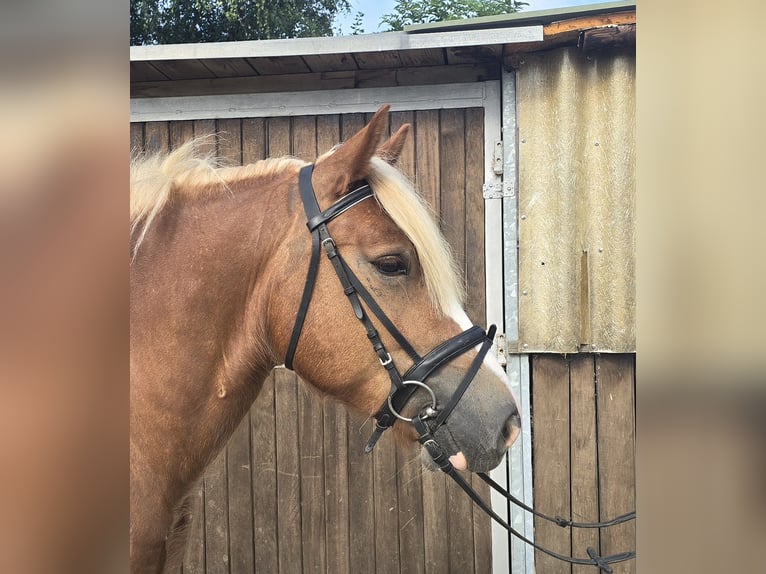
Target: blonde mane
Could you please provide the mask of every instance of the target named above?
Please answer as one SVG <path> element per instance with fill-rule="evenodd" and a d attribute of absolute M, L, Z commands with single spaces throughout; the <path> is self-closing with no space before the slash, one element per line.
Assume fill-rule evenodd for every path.
<path fill-rule="evenodd" d="M 448 243 L 439 229 L 432 209 L 415 190 L 413 185 L 403 173 L 376 156 L 372 161 L 373 170 L 367 179 L 372 188 L 379 203 L 415 247 L 423 273 L 425 283 L 435 307 L 448 314 L 461 305 L 464 298 L 464 290 L 461 283 L 458 279 L 459 273 Z"/>
<path fill-rule="evenodd" d="M 133 249 L 136 253 L 154 219 L 176 196 L 194 197 L 220 189 L 229 190 L 229 185 L 235 181 L 252 177 L 273 175 L 291 166 L 300 167 L 308 162 L 291 157 L 271 158 L 262 160 L 246 166 L 223 166 L 222 161 L 211 153 L 202 151 L 210 136 L 190 140 L 170 153 L 149 155 L 137 155 L 131 158 L 130 175 L 130 237 L 137 235 Z"/>
<path fill-rule="evenodd" d="M 152 223 L 163 208 L 180 195 L 193 197 L 216 190 L 227 190 L 230 183 L 244 178 L 273 175 L 291 166 L 297 168 L 308 163 L 293 157 L 270 158 L 242 167 L 222 167 L 220 161 L 211 154 L 204 154 L 201 150 L 206 138 L 197 138 L 186 143 L 170 153 L 131 158 L 130 178 L 131 188 L 130 206 L 131 238 L 137 235 L 133 248 L 134 257 Z M 405 175 L 382 159 L 376 157 L 371 160 L 372 169 L 368 179 L 378 202 L 412 243 L 418 255 L 426 286 L 435 308 L 448 314 L 462 303 L 464 294 L 458 271 L 448 244 L 440 232 L 431 209 L 416 191 Z"/>

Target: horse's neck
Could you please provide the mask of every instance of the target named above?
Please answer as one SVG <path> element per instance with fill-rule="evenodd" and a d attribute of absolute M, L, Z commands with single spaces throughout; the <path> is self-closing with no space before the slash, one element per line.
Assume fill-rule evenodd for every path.
<path fill-rule="evenodd" d="M 132 376 L 137 398 L 159 408 L 162 401 L 171 401 L 180 414 L 194 420 L 194 428 L 214 427 L 221 439 L 231 431 L 254 399 L 266 375 L 277 359 L 267 335 L 265 297 L 260 293 L 263 272 L 286 229 L 281 229 L 279 223 L 289 224 L 288 203 L 283 192 L 280 200 L 275 200 L 276 189 L 248 189 L 238 184 L 231 186 L 231 191 L 171 205 L 150 230 L 133 263 L 131 279 L 131 350 Z M 221 441 L 216 438 L 198 437 L 206 443 Z M 199 420 L 200 415 L 211 420 Z"/>

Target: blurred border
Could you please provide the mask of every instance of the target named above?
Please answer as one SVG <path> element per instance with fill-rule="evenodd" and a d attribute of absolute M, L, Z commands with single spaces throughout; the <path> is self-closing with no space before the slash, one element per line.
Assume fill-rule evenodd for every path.
<path fill-rule="evenodd" d="M 764 129 L 763 40 L 750 27 L 764 18 L 764 4 L 755 1 L 726 3 L 644 0 L 639 3 L 637 116 L 638 150 L 638 353 L 637 434 L 638 570 L 644 572 L 710 572 L 759 571 L 764 567 L 760 551 L 766 532 L 762 518 L 766 509 L 766 355 L 762 334 L 766 318 L 762 297 L 766 290 L 766 259 L 763 255 L 766 199 L 761 174 Z"/>
<path fill-rule="evenodd" d="M 0 117 L 4 135 L 0 139 L 0 380 L 3 396 L 0 406 L 0 572 L 127 572 L 127 408 L 129 303 L 127 270 L 128 86 L 128 7 L 122 3 L 49 1 L 4 4 L 0 10 Z M 638 413 L 638 567 L 641 572 L 695 572 L 758 571 L 763 565 L 758 553 L 765 537 L 766 431 L 766 355 L 761 333 L 765 320 L 762 293 L 766 292 L 764 190 L 761 174 L 764 126 L 761 39 L 752 24 L 763 19 L 762 2 L 704 2 L 641 0 L 638 7 Z"/>
<path fill-rule="evenodd" d="M 0 509 L 0 572 L 53 573 L 127 572 L 128 490 L 128 247 L 127 242 L 129 111 L 129 22 L 127 2 L 67 1 L 4 2 L 0 8 L 0 325 Z"/>

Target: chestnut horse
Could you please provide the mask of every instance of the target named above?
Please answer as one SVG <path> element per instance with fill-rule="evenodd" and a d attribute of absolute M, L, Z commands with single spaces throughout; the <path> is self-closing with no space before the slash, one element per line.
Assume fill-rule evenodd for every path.
<path fill-rule="evenodd" d="M 518 408 L 504 373 L 488 350 L 490 342 L 483 330 L 472 327 L 461 305 L 462 292 L 448 247 L 424 202 L 394 165 L 410 127 L 406 125 L 379 147 L 389 109 L 385 105 L 362 130 L 309 165 L 294 158 L 267 159 L 248 166 L 223 168 L 197 156 L 192 142 L 165 156 L 133 160 L 131 168 L 131 572 L 160 572 L 179 556 L 185 533 L 176 519 L 190 488 L 224 445 L 257 396 L 270 370 L 284 362 L 312 386 L 379 420 L 379 429 L 392 425 L 395 417 L 426 419 L 444 457 L 460 470 L 485 471 L 497 465 L 518 433 Z M 410 391 L 404 401 L 390 403 L 396 389 Z M 419 437 L 408 424 L 400 434 L 411 441 Z M 397 366 L 405 366 L 415 382 L 401 377 Z M 430 449 L 436 442 L 421 440 Z M 442 419 L 432 424 L 441 408 Z"/>

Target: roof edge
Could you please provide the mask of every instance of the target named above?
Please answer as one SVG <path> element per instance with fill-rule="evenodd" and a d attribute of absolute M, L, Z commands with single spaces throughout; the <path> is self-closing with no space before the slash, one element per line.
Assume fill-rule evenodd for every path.
<path fill-rule="evenodd" d="M 584 16 L 636 10 L 636 0 L 628 1 L 604 2 L 572 7 L 568 7 L 528 12 L 523 11 L 510 14 L 505 14 L 467 19 L 444 21 L 406 26 L 403 31 L 409 34 L 435 32 L 442 32 L 480 28 L 484 29 L 498 27 L 505 27 L 519 25 L 541 24 L 545 25 L 557 21 Z"/>
<path fill-rule="evenodd" d="M 447 33 L 439 31 L 420 34 L 410 34 L 403 32 L 388 32 L 364 35 L 244 41 L 130 46 L 130 60 L 134 62 L 143 61 L 234 58 L 277 57 L 376 52 L 463 46 L 539 42 L 543 40 L 543 25 L 520 25 L 511 27 L 464 30 L 458 30 Z"/>

